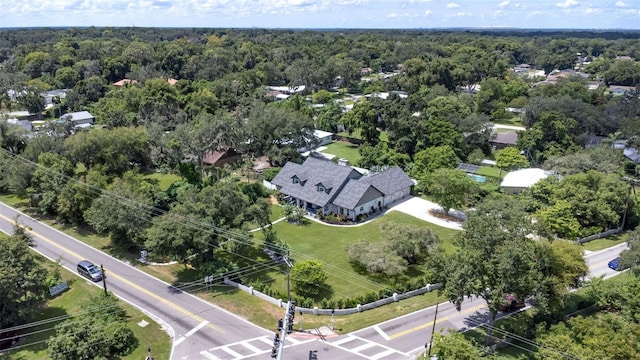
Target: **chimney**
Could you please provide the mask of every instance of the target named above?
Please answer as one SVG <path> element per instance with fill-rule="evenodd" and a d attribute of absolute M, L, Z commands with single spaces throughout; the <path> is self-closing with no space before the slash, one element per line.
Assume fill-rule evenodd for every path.
<path fill-rule="evenodd" d="M 340 158 L 339 160 L 338 158 L 338 165 L 343 166 L 350 166 L 349 160 L 344 158 Z"/>

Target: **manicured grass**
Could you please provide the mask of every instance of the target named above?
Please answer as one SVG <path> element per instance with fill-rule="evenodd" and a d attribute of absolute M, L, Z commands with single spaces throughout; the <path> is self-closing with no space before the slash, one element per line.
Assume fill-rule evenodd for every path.
<path fill-rule="evenodd" d="M 346 250 L 348 245 L 360 239 L 368 241 L 381 241 L 381 225 L 388 223 L 395 223 L 430 228 L 439 236 L 445 249 L 452 247 L 451 239 L 457 231 L 436 226 L 402 213 L 393 211 L 365 225 L 354 227 L 331 226 L 310 221 L 305 225 L 295 225 L 284 221 L 273 225 L 279 236 L 290 245 L 292 252 L 291 258 L 295 261 L 300 261 L 309 258 L 317 259 L 323 263 L 328 276 L 326 283 L 331 287 L 324 295 L 329 298 L 349 297 L 365 293 L 370 290 L 378 290 L 391 284 L 393 280 L 385 276 L 372 276 L 354 269 L 349 261 Z M 286 276 L 280 272 L 273 271 L 268 273 L 272 281 L 271 287 L 286 292 Z M 410 277 L 421 276 L 422 272 L 416 267 L 410 269 Z"/>
<path fill-rule="evenodd" d="M 339 158 L 344 158 L 349 160 L 352 165 L 357 163 L 361 157 L 358 151 L 358 145 L 354 144 L 344 141 L 335 141 L 327 145 L 327 149 L 323 150 L 322 153 L 332 154 Z"/>
<path fill-rule="evenodd" d="M 120 306 L 127 312 L 127 325 L 133 332 L 138 342 L 137 348 L 122 359 L 144 359 L 147 353 L 147 346 L 151 347 L 152 353 L 156 359 L 168 359 L 171 351 L 171 339 L 161 328 L 157 323 L 128 304 L 120 301 Z M 96 296 L 102 294 L 102 289 L 92 285 L 87 281 L 66 270 L 61 267 L 61 276 L 70 285 L 68 290 L 45 303 L 34 322 L 60 316 L 79 314 L 87 310 L 87 299 L 91 296 Z M 26 345 L 33 344 L 11 354 L 11 358 L 25 360 L 48 359 L 46 343 L 47 339 L 55 334 L 52 328 L 60 322 L 55 322 L 36 327 L 25 329 L 25 332 L 35 332 L 41 330 L 48 330 L 27 337 L 20 345 Z M 45 259 L 41 258 L 46 267 L 53 268 L 53 264 Z M 149 324 L 142 328 L 137 324 L 143 320 Z"/>
<path fill-rule="evenodd" d="M 501 173 L 499 168 L 495 167 L 481 166 L 476 173 L 479 175 L 485 176 L 492 177 L 497 179 L 500 178 Z M 502 176 L 503 178 L 505 174 L 506 176 L 506 171 L 502 171 Z"/>
<path fill-rule="evenodd" d="M 177 181 L 183 179 L 179 175 L 170 173 L 153 172 L 147 173 L 143 176 L 147 179 L 154 179 L 158 180 L 160 189 L 163 191 L 167 190 L 171 184 Z"/>
<path fill-rule="evenodd" d="M 620 234 L 616 234 L 602 239 L 598 239 L 582 244 L 582 249 L 590 251 L 596 251 L 604 249 L 625 242 L 627 239 L 627 233 Z"/>
<path fill-rule="evenodd" d="M 239 315 L 256 324 L 268 329 L 274 329 L 278 319 L 282 318 L 285 309 L 261 300 L 257 296 L 252 296 L 246 292 L 230 287 L 217 287 L 211 292 L 198 294 L 204 298 L 234 313 Z M 363 312 L 346 316 L 334 316 L 334 330 L 338 333 L 347 333 L 387 320 L 413 312 L 446 300 L 436 291 Z M 302 329 L 311 329 L 330 325 L 331 317 L 327 316 L 301 315 L 296 313 L 294 330 L 300 330 L 300 319 L 302 319 Z"/>
<path fill-rule="evenodd" d="M 521 121 L 520 120 L 520 116 L 518 115 L 516 116 L 514 116 L 509 119 L 499 120 L 501 121 L 495 121 L 495 123 L 500 124 L 516 126 L 523 126 Z"/>
<path fill-rule="evenodd" d="M 2 193 L 4 194 L 0 194 L 0 201 L 1 201 L 10 206 L 19 209 L 21 209 L 29 205 L 29 203 L 28 199 L 14 194 L 6 194 Z"/>

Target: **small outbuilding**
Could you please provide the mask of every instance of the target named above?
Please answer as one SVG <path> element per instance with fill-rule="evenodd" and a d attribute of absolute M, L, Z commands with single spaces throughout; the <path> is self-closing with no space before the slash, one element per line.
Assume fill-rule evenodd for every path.
<path fill-rule="evenodd" d="M 553 172 L 537 168 L 527 168 L 509 172 L 503 179 L 500 185 L 503 192 L 511 194 L 517 194 L 526 189 L 531 187 L 537 183 L 553 174 Z"/>

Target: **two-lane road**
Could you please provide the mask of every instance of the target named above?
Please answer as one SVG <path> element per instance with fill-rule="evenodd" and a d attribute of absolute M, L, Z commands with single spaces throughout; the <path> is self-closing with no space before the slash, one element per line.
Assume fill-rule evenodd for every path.
<path fill-rule="evenodd" d="M 36 243 L 36 250 L 54 260 L 60 259 L 63 266 L 74 272 L 78 261 L 85 259 L 105 266 L 110 291 L 141 309 L 164 324 L 174 339 L 174 350 L 171 359 L 264 359 L 269 357 L 273 339 L 273 332 L 259 327 L 186 293 L 174 292 L 171 286 L 78 241 L 48 226 L 22 214 L 18 221 L 29 227 Z M 435 305 L 349 334 L 327 339 L 306 338 L 298 335 L 288 336 L 285 349 L 286 359 L 304 359 L 333 360 L 348 359 L 399 360 L 412 359 L 423 350 L 431 335 L 435 313 Z M 474 328 L 487 321 L 487 312 L 483 301 L 478 299 L 467 299 L 459 312 L 448 302 L 439 304 L 435 330 Z M 592 277 L 602 276 L 609 277 L 619 273 L 608 268 L 607 263 L 627 247 L 624 243 L 607 249 L 587 254 L 585 258 Z M 0 230 L 10 234 L 17 211 L 0 202 Z"/>
<path fill-rule="evenodd" d="M 53 260 L 59 260 L 66 269 L 76 273 L 76 264 L 81 260 L 86 259 L 105 268 L 108 289 L 122 299 L 134 305 L 162 324 L 173 338 L 173 346 L 172 359 L 228 359 L 270 352 L 273 341 L 273 332 L 257 326 L 239 317 L 189 294 L 175 291 L 170 285 L 108 255 L 66 235 L 47 225 L 31 218 L 0 202 L 0 230 L 11 235 L 15 217 L 19 214 L 18 222 L 27 227 L 35 242 L 35 250 Z M 237 343 L 237 347 L 230 346 L 224 351 L 216 353 L 208 350 Z"/>

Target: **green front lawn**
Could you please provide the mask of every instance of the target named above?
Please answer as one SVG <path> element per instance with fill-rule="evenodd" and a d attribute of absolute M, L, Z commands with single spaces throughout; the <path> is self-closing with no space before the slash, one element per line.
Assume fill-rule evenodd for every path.
<path fill-rule="evenodd" d="M 147 346 L 151 347 L 153 356 L 157 359 L 168 359 L 171 352 L 171 339 L 157 323 L 128 304 L 120 301 L 119 305 L 126 310 L 128 327 L 132 330 L 138 342 L 133 352 L 122 359 L 143 359 L 147 354 Z M 33 321 L 39 321 L 61 316 L 68 316 L 84 312 L 87 308 L 87 299 L 91 296 L 102 294 L 102 289 L 92 285 L 87 281 L 61 267 L 61 276 L 69 285 L 69 290 L 46 302 L 37 316 Z M 10 358 L 25 360 L 48 359 L 46 340 L 55 334 L 52 328 L 60 322 L 52 322 L 39 326 L 25 329 L 25 333 L 35 333 L 21 341 L 20 345 L 27 346 L 11 353 Z M 53 268 L 52 263 L 41 258 L 46 267 Z M 148 323 L 144 328 L 137 324 L 143 320 Z"/>
<path fill-rule="evenodd" d="M 160 189 L 165 192 L 169 187 L 174 182 L 182 179 L 182 177 L 176 174 L 169 173 L 153 172 L 144 173 L 144 178 L 149 179 L 153 179 L 158 180 Z"/>
<path fill-rule="evenodd" d="M 344 141 L 335 141 L 330 144 L 326 145 L 326 149 L 321 152 L 334 155 L 338 158 L 344 158 L 348 160 L 353 165 L 357 163 L 361 157 L 358 151 L 358 145 L 354 144 Z"/>
<path fill-rule="evenodd" d="M 625 242 L 627 239 L 627 233 L 622 233 L 620 234 L 616 234 L 605 238 L 593 240 L 589 242 L 582 244 L 582 249 L 590 251 L 596 251 L 604 249 Z"/>
<path fill-rule="evenodd" d="M 392 284 L 394 280 L 384 276 L 372 276 L 354 269 L 349 261 L 346 250 L 348 245 L 360 239 L 371 241 L 377 241 L 381 239 L 381 233 L 380 226 L 385 223 L 395 223 L 430 228 L 440 237 L 443 247 L 448 251 L 452 246 L 451 239 L 457 231 L 436 226 L 397 211 L 393 211 L 365 225 L 353 227 L 330 226 L 312 221 L 305 225 L 296 225 L 284 221 L 273 225 L 279 236 L 291 246 L 293 261 L 301 261 L 309 258 L 316 259 L 322 262 L 328 275 L 327 283 L 330 288 L 324 295 L 328 298 L 345 298 L 360 295 L 371 290 L 378 290 Z M 272 271 L 267 274 L 272 281 L 271 287 L 286 292 L 286 277 L 282 272 Z M 409 269 L 410 277 L 417 277 L 423 274 L 417 266 Z"/>
<path fill-rule="evenodd" d="M 504 171 L 501 173 L 500 169 L 496 167 L 495 167 L 484 166 L 480 167 L 476 173 L 476 174 L 484 176 L 491 177 L 498 179 L 502 176 L 506 175 L 506 172 Z"/>

